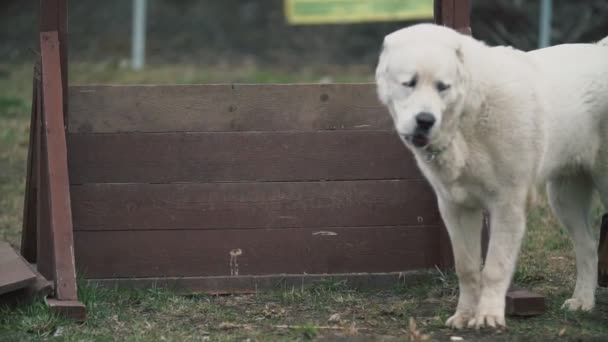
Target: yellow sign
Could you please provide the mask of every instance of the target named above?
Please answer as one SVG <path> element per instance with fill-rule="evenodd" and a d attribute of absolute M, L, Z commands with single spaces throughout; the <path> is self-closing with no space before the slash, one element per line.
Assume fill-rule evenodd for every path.
<path fill-rule="evenodd" d="M 342 23 L 352 23 L 382 21 L 395 21 L 421 19 L 428 19 L 433 17 L 433 0 L 285 0 L 284 8 L 287 20 L 291 24 L 319 24 Z"/>

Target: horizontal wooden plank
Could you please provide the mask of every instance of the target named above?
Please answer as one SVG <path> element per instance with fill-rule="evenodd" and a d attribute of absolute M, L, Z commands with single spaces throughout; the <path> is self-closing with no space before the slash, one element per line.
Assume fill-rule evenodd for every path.
<path fill-rule="evenodd" d="M 433 225 L 441 223 L 434 195 L 424 180 L 397 180 L 390 181 L 306 182 L 287 183 L 277 182 L 251 183 L 156 184 L 105 184 L 72 186 L 71 191 L 74 230 L 139 230 L 162 229 L 197 229 L 264 228 L 380 226 L 413 225 Z"/>
<path fill-rule="evenodd" d="M 69 132 L 103 133 L 118 132 L 215 131 L 249 131 L 351 129 L 392 129 L 391 119 L 386 110 L 377 99 L 375 84 L 296 84 L 290 85 L 163 85 L 141 86 L 70 86 Z"/>
<path fill-rule="evenodd" d="M 70 134 L 69 139 L 69 166 L 71 184 L 98 183 L 160 183 L 183 182 L 331 180 L 422 178 L 411 154 L 392 131 L 362 131 L 354 132 L 321 131 L 315 132 L 182 133 Z"/>
<path fill-rule="evenodd" d="M 161 277 L 139 278 L 114 278 L 88 279 L 89 283 L 110 288 L 147 288 L 158 287 L 167 288 L 177 292 L 189 294 L 193 293 L 220 294 L 251 294 L 271 290 L 290 289 L 294 287 L 313 286 L 320 283 L 335 282 L 344 282 L 347 287 L 353 289 L 365 289 L 390 290 L 398 286 L 416 286 L 423 282 L 430 281 L 438 275 L 434 268 L 401 272 L 373 273 L 345 273 L 323 274 L 281 274 L 249 276 L 209 276 L 187 277 Z"/>
<path fill-rule="evenodd" d="M 36 281 L 36 276 L 30 268 L 25 260 L 15 252 L 13 248 L 6 242 L 0 241 L 0 295 L 26 287 L 32 284 Z"/>
<path fill-rule="evenodd" d="M 416 227 L 383 227 L 304 229 L 271 229 L 189 230 L 179 231 L 169 230 L 147 231 L 75 231 L 75 252 L 78 269 L 90 278 L 172 277 L 239 275 L 292 274 L 316 274 L 378 272 L 391 272 L 433 267 L 438 261 L 438 226 L 420 226 Z"/>

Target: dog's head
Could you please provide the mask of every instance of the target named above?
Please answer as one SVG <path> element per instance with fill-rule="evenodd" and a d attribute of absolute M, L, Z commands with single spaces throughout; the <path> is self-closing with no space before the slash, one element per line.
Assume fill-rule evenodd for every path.
<path fill-rule="evenodd" d="M 376 79 L 379 98 L 389 109 L 397 131 L 404 142 L 418 148 L 424 148 L 456 125 L 462 106 L 466 87 L 464 62 L 461 43 L 464 36 L 451 29 L 431 24 L 419 24 L 386 35 L 376 72 Z"/>

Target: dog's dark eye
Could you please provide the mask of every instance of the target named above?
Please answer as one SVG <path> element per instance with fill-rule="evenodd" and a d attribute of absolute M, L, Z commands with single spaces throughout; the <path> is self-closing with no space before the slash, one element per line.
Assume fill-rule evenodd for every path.
<path fill-rule="evenodd" d="M 442 82 L 437 82 L 436 85 L 437 90 L 440 92 L 444 91 L 450 88 L 450 85 Z"/>
<path fill-rule="evenodd" d="M 402 85 L 406 87 L 413 88 L 416 86 L 417 82 L 417 77 L 415 77 L 413 78 L 407 82 L 403 82 Z"/>

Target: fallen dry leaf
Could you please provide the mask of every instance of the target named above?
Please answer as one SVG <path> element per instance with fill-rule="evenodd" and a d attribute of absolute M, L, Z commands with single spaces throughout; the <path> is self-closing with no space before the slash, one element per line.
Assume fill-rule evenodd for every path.
<path fill-rule="evenodd" d="M 228 330 L 238 328 L 239 326 L 239 325 L 229 322 L 223 322 L 219 324 L 219 328 L 224 330 Z"/>
<path fill-rule="evenodd" d="M 353 323 L 351 324 L 343 330 L 344 335 L 349 336 L 355 336 L 358 334 L 359 330 L 357 327 L 355 322 L 351 322 Z"/>
<path fill-rule="evenodd" d="M 336 313 L 335 313 L 331 315 L 328 320 L 329 323 L 340 323 L 341 319 L 340 314 Z"/>
<path fill-rule="evenodd" d="M 430 336 L 426 334 L 422 334 L 418 329 L 415 320 L 412 318 L 409 319 L 408 332 L 408 341 L 413 342 L 431 341 L 430 340 Z"/>

